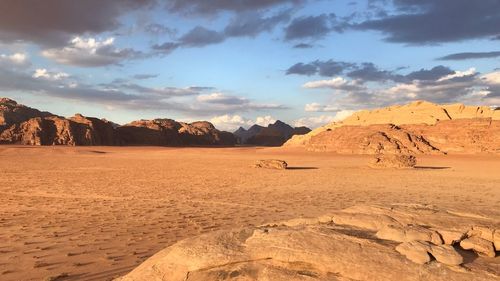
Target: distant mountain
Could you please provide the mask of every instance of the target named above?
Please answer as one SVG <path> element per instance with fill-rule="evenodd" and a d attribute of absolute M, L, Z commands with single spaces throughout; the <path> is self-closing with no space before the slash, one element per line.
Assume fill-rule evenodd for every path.
<path fill-rule="evenodd" d="M 67 118 L 44 112 L 22 105 L 10 99 L 0 97 L 0 144 L 49 145 L 146 145 L 173 146 L 214 145 L 234 145 L 237 141 L 233 134 L 217 130 L 211 123 L 204 121 L 189 123 L 178 122 L 170 119 L 160 119 L 135 121 L 122 126 L 104 119 L 86 117 L 80 114 Z"/>
<path fill-rule="evenodd" d="M 237 137 L 239 144 L 245 144 L 263 146 L 280 146 L 293 136 L 296 135 L 306 134 L 311 131 L 309 128 L 303 127 L 297 127 L 295 128 L 279 120 L 272 124 L 271 124 L 266 127 L 254 125 L 247 130 L 241 127 L 233 133 Z"/>

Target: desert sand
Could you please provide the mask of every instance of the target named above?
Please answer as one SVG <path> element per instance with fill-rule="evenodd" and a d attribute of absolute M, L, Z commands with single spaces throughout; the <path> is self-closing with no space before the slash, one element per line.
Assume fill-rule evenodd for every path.
<path fill-rule="evenodd" d="M 318 217 L 355 206 L 403 204 L 418 204 L 451 211 L 464 217 L 464 226 L 469 223 L 467 219 L 487 218 L 496 228 L 500 220 L 500 155 L 419 155 L 416 169 L 373 169 L 368 166 L 372 156 L 317 153 L 288 148 L 172 148 L 150 147 L 44 147 L 0 146 L 0 280 L 111 280 L 126 274 L 159 251 L 183 239 L 217 231 L 256 226 L 303 217 Z M 500 258 L 477 257 L 465 260 L 464 267 L 469 263 L 488 264 L 487 270 L 494 277 L 500 274 Z M 282 159 L 288 162 L 288 170 L 255 169 L 251 166 L 259 159 Z"/>

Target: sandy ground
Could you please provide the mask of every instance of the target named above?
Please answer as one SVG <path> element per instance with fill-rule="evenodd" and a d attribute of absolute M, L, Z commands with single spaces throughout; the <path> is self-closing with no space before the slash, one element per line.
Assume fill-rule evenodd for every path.
<path fill-rule="evenodd" d="M 214 230 L 300 217 L 318 216 L 331 211 L 359 204 L 416 203 L 436 205 L 466 213 L 500 218 L 500 156 L 427 156 L 419 158 L 419 168 L 412 170 L 380 170 L 367 167 L 368 156 L 346 156 L 266 148 L 202 148 L 38 147 L 0 146 L 0 280 L 43 280 L 50 277 L 67 276 L 56 280 L 108 280 L 126 273 L 156 252 L 183 238 Z M 275 158 L 286 160 L 292 168 L 286 171 L 254 169 L 249 166 L 257 159 Z"/>

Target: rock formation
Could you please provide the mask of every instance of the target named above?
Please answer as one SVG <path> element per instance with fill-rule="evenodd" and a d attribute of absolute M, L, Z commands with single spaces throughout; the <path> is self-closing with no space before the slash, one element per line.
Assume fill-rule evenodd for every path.
<path fill-rule="evenodd" d="M 390 153 L 411 153 L 415 154 L 442 153 L 476 153 L 481 152 L 496 153 L 500 152 L 500 111 L 491 109 L 487 107 L 478 107 L 459 105 L 439 105 L 420 101 L 401 106 L 395 106 L 369 111 L 360 111 L 340 122 L 332 123 L 320 128 L 316 129 L 305 135 L 292 137 L 284 146 L 291 147 L 304 147 L 309 150 L 316 151 L 329 151 L 341 153 L 362 153 L 367 154 Z"/>
<path fill-rule="evenodd" d="M 116 129 L 121 145 L 151 145 L 170 146 L 193 145 L 234 145 L 236 140 L 232 133 L 218 131 L 210 122 L 194 122 L 189 124 L 168 119 L 155 119 L 153 120 L 143 120 L 137 121 L 121 126 Z"/>
<path fill-rule="evenodd" d="M 378 168 L 394 168 L 399 169 L 410 168 L 414 168 L 417 162 L 416 157 L 412 155 L 398 154 L 382 154 L 380 155 L 376 155 L 370 164 L 371 167 Z"/>
<path fill-rule="evenodd" d="M 174 146 L 211 145 L 234 145 L 236 140 L 232 133 L 219 131 L 210 122 L 194 122 L 189 124 L 167 119 L 143 120 L 135 121 L 123 126 L 119 126 L 107 120 L 84 116 L 79 114 L 69 118 L 60 117 L 47 112 L 43 112 L 18 104 L 11 99 L 0 99 L 0 144 L 49 145 L 151 145 Z"/>
<path fill-rule="evenodd" d="M 88 118 L 78 114 L 69 119 L 55 116 L 47 117 L 41 117 L 33 118 L 21 123 L 15 124 L 3 131 L 0 135 L 0 143 L 20 144 L 29 145 L 115 145 L 114 129 L 110 123 L 94 118 Z"/>
<path fill-rule="evenodd" d="M 301 135 L 310 132 L 310 129 L 306 127 L 296 127 L 294 128 L 287 124 L 279 120 L 272 124 L 268 125 L 267 127 L 263 127 L 258 125 L 254 125 L 247 130 L 241 127 L 236 131 L 233 134 L 239 139 L 239 143 L 244 144 L 256 145 L 263 146 L 281 146 L 294 135 Z"/>
<path fill-rule="evenodd" d="M 15 101 L 7 98 L 0 98 L 0 132 L 14 124 L 18 124 L 28 120 L 32 118 L 54 116 L 53 114 L 46 112 L 42 112 L 38 110 L 19 104 Z"/>
<path fill-rule="evenodd" d="M 441 233 L 459 233 L 463 236 L 471 230 L 470 225 L 498 230 L 500 226 L 497 220 L 468 215 L 458 215 L 453 212 L 426 205 L 404 205 L 398 204 L 387 207 L 363 206 L 353 207 L 316 218 L 304 218 L 233 230 L 223 230 L 183 240 L 154 255 L 127 275 L 116 280 L 123 281 L 163 280 L 166 275 L 170 281 L 181 280 L 342 280 L 494 280 L 500 278 L 500 270 L 495 259 L 487 258 L 466 260 L 462 254 L 466 249 L 458 251 L 454 247 L 460 247 L 460 241 L 448 243 L 441 238 Z"/>
<path fill-rule="evenodd" d="M 439 153 L 440 151 L 429 143 L 422 135 L 417 135 L 409 131 L 395 125 L 386 125 L 354 126 L 344 126 L 334 129 L 324 131 L 312 137 L 306 146 L 308 150 L 315 151 L 327 151 L 340 153 L 353 154 L 419 154 L 424 153 L 428 154 Z"/>
<path fill-rule="evenodd" d="M 288 164 L 285 161 L 281 160 L 271 159 L 267 159 L 269 160 L 260 160 L 256 162 L 253 166 L 255 168 L 259 168 L 274 169 L 283 170 L 287 169 Z"/>

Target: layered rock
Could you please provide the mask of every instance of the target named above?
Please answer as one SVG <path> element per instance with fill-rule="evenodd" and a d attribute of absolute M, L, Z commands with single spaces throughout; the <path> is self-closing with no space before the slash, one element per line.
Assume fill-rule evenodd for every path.
<path fill-rule="evenodd" d="M 0 132 L 5 129 L 8 128 L 14 124 L 18 124 L 33 118 L 38 117 L 42 117 L 55 116 L 48 112 L 44 112 L 19 104 L 15 101 L 7 98 L 0 98 Z"/>
<path fill-rule="evenodd" d="M 236 140 L 232 133 L 219 131 L 210 122 L 202 122 L 184 123 L 169 119 L 142 120 L 132 122 L 124 126 L 120 126 L 107 120 L 84 116 L 79 114 L 69 118 L 60 117 L 47 112 L 43 112 L 18 104 L 11 99 L 0 99 L 0 144 L 50 145 L 151 145 L 172 146 L 205 145 L 234 145 Z"/>
<path fill-rule="evenodd" d="M 363 110 L 356 112 L 341 122 L 346 125 L 361 125 L 384 124 L 393 124 L 397 125 L 408 124 L 424 124 L 433 125 L 440 121 L 461 119 L 482 118 L 491 118 L 494 120 L 500 120 L 500 112 L 492 109 L 486 106 L 466 106 L 462 104 L 453 104 L 441 105 L 423 101 L 416 101 L 405 105 L 396 105 L 378 109 L 370 110 Z"/>
<path fill-rule="evenodd" d="M 441 232 L 451 232 L 468 233 L 471 224 L 498 230 L 498 221 L 466 215 L 462 216 L 446 210 L 424 205 L 392 205 L 387 207 L 369 206 L 354 207 L 315 218 L 304 218 L 233 230 L 223 230 L 183 240 L 156 254 L 127 275 L 116 280 L 126 281 L 164 280 L 166 276 L 170 281 L 181 280 L 350 280 L 494 280 L 500 278 L 500 270 L 495 259 L 474 259 L 467 262 L 456 248 L 460 244 L 446 244 L 441 238 Z"/>
<path fill-rule="evenodd" d="M 440 153 L 440 150 L 433 146 L 421 135 L 414 134 L 410 131 L 394 125 L 372 125 L 368 126 L 343 126 L 338 128 L 330 129 L 313 136 L 306 146 L 307 149 L 313 151 L 325 151 L 349 154 L 430 154 Z"/>
<path fill-rule="evenodd" d="M 41 117 L 33 118 L 21 123 L 12 125 L 11 127 L 3 131 L 0 135 L 0 143 L 31 145 L 115 145 L 115 140 L 114 131 L 112 126 L 109 122 L 100 120 L 95 118 L 88 118 L 78 114 L 69 119 L 55 116 L 47 117 Z"/>
<path fill-rule="evenodd" d="M 279 120 L 274 123 L 275 124 L 270 124 L 266 127 L 254 125 L 247 130 L 241 127 L 233 133 L 238 139 L 239 143 L 244 144 L 256 145 L 265 146 L 281 146 L 294 135 L 301 135 L 306 134 L 312 130 L 306 127 L 293 127 Z"/>
<path fill-rule="evenodd" d="M 487 107 L 465 106 L 460 104 L 450 105 L 439 105 L 420 101 L 401 106 L 395 106 L 369 111 L 360 111 L 340 122 L 335 122 L 314 130 L 305 135 L 295 136 L 286 143 L 286 147 L 304 147 L 309 150 L 318 151 L 332 151 L 340 153 L 364 153 L 368 154 L 387 153 L 434 153 L 438 151 L 445 153 L 476 153 L 481 152 L 496 153 L 500 152 L 500 111 L 491 109 Z"/>

